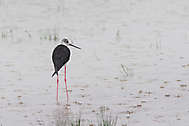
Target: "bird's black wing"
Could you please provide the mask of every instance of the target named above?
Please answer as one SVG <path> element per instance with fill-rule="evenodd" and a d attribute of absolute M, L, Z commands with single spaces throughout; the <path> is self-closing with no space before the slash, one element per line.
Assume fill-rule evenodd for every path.
<path fill-rule="evenodd" d="M 52 58 L 54 64 L 55 72 L 58 72 L 62 67 L 63 66 L 69 61 L 70 56 L 70 52 L 69 48 L 63 45 L 59 45 L 54 49 L 53 53 Z"/>

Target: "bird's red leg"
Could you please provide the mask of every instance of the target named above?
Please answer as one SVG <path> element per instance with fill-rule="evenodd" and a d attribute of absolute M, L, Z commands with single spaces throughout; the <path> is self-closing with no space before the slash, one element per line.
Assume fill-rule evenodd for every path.
<path fill-rule="evenodd" d="M 65 80 L 66 91 L 67 99 L 67 104 L 68 102 L 68 92 L 66 79 L 66 64 L 65 67 L 65 76 L 64 80 Z"/>
<path fill-rule="evenodd" d="M 58 90 L 59 78 L 57 74 L 57 91 L 56 98 L 58 104 Z"/>

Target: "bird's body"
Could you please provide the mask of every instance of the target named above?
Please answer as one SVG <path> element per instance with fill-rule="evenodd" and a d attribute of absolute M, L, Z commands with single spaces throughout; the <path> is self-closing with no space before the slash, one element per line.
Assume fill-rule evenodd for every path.
<path fill-rule="evenodd" d="M 70 51 L 68 47 L 62 44 L 58 45 L 54 50 L 52 56 L 52 58 L 54 65 L 55 72 L 53 73 L 52 78 L 56 73 L 58 76 L 58 71 L 69 61 L 70 57 Z"/>
<path fill-rule="evenodd" d="M 64 79 L 66 88 L 67 102 L 68 104 L 68 92 L 67 88 L 66 73 L 66 63 L 69 61 L 71 52 L 70 53 L 70 49 L 66 46 L 70 46 L 80 49 L 82 49 L 76 46 L 71 44 L 67 38 L 65 38 L 61 41 L 66 45 L 60 44 L 58 46 L 57 45 L 53 51 L 52 55 L 52 59 L 54 64 L 54 68 L 55 72 L 52 74 L 52 78 L 56 73 L 57 77 L 57 95 L 56 100 L 57 98 L 57 104 L 58 102 L 58 88 L 59 84 L 58 86 L 59 82 L 58 72 L 64 65 L 65 67 L 65 76 L 64 74 L 65 78 Z"/>

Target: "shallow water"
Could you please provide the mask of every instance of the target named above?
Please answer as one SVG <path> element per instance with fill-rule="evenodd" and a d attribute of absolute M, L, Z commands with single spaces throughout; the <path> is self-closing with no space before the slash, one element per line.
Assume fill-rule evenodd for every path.
<path fill-rule="evenodd" d="M 189 114 L 188 105 L 188 78 L 189 72 L 188 39 L 188 6 L 187 1 L 165 0 L 155 1 L 144 0 L 124 1 L 120 0 L 116 1 L 110 0 L 98 1 L 100 0 L 90 1 L 66 1 L 54 0 L 42 1 L 26 1 L 20 0 L 16 2 L 9 0 L 0 0 L 0 13 L 2 18 L 0 20 L 0 86 L 0 122 L 3 126 L 22 125 L 26 126 L 37 125 L 48 125 L 53 122 L 57 111 L 64 109 L 66 101 L 65 87 L 63 81 L 63 69 L 60 73 L 60 105 L 56 105 L 56 77 L 50 78 L 53 71 L 53 65 L 51 59 L 51 54 L 54 48 L 64 36 L 71 38 L 74 43 L 82 48 L 81 52 L 71 47 L 72 53 L 71 59 L 67 65 L 68 72 L 69 104 L 68 110 L 73 115 L 81 112 L 82 116 L 85 120 L 92 120 L 95 124 L 96 118 L 96 114 L 101 106 L 106 106 L 113 116 L 118 116 L 118 125 L 128 124 L 134 126 L 148 125 L 159 126 L 165 126 L 170 125 L 175 126 L 180 125 L 184 126 L 189 124 L 188 119 Z"/>

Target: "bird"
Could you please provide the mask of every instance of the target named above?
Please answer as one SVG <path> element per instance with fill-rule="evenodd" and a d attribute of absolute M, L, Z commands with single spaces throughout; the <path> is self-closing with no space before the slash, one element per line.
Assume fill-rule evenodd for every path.
<path fill-rule="evenodd" d="M 52 78 L 56 73 L 57 77 L 57 89 L 56 100 L 58 104 L 58 91 L 59 81 L 59 77 L 58 73 L 60 69 L 64 66 L 65 68 L 64 67 L 65 73 L 64 78 L 66 90 L 67 102 L 68 104 L 68 91 L 67 87 L 66 74 L 66 64 L 70 59 L 71 52 L 69 48 L 67 47 L 69 46 L 76 47 L 74 48 L 80 49 L 81 49 L 81 48 L 70 43 L 72 42 L 67 38 L 66 37 L 61 40 L 61 44 L 57 45 L 53 51 L 52 55 L 52 59 L 54 66 L 54 70 L 55 70 L 53 74 L 52 73 Z"/>

